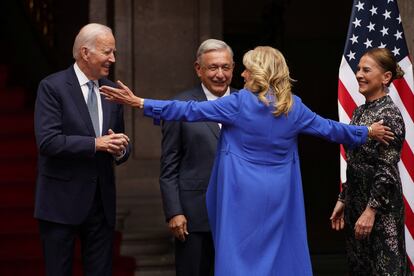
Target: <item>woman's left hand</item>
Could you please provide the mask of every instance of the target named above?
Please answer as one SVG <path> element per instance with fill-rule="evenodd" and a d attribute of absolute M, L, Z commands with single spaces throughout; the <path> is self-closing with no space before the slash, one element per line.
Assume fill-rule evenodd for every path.
<path fill-rule="evenodd" d="M 118 79 L 117 84 L 118 84 L 120 88 L 116 88 L 108 86 L 101 86 L 99 89 L 101 94 L 103 94 L 107 100 L 123 104 L 125 104 L 129 105 L 133 107 L 141 107 L 142 98 L 135 96 L 133 92 L 125 85 L 120 81 Z"/>
<path fill-rule="evenodd" d="M 371 207 L 367 207 L 361 215 L 355 224 L 354 231 L 355 229 L 355 238 L 357 239 L 361 239 L 368 238 L 371 233 L 375 220 L 375 215 L 376 211 L 372 208 Z"/>
<path fill-rule="evenodd" d="M 345 225 L 344 220 L 344 215 L 345 203 L 339 200 L 338 200 L 335 206 L 331 216 L 330 218 L 331 222 L 331 226 L 333 230 L 339 231 L 343 229 Z"/>
<path fill-rule="evenodd" d="M 378 141 L 383 144 L 388 145 L 393 139 L 394 141 L 394 134 L 391 130 L 390 127 L 386 126 L 383 125 L 383 119 L 379 121 L 374 123 L 370 125 L 371 130 L 369 134 L 369 137 Z"/>

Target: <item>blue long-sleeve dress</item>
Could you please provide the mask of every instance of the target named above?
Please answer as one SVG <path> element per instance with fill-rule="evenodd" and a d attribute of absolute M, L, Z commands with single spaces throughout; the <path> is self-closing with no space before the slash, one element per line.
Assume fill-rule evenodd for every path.
<path fill-rule="evenodd" d="M 330 141 L 346 144 L 352 147 L 363 144 L 367 138 L 367 127 L 346 125 L 320 117 L 305 106 L 298 97 L 294 95 L 294 104 L 289 114 L 276 117 L 271 113 L 272 107 L 261 102 L 254 93 L 245 89 L 214 101 L 198 102 L 162 101 L 145 99 L 144 114 L 157 120 L 214 121 L 223 124 L 207 194 L 207 205 L 210 225 L 213 234 L 215 249 L 215 276 L 289 275 L 312 275 L 312 271 L 307 241 L 305 216 L 297 142 L 298 135 L 302 133 L 321 137 Z"/>

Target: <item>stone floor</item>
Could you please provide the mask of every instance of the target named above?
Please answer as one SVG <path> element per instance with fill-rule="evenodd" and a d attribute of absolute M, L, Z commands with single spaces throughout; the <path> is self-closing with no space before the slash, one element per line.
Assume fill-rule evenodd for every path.
<path fill-rule="evenodd" d="M 342 276 L 347 275 L 347 269 L 346 258 L 344 254 L 312 254 L 311 256 L 314 276 Z"/>
<path fill-rule="evenodd" d="M 117 196 L 118 220 L 118 229 L 122 231 L 123 235 L 123 242 L 121 248 L 121 255 L 132 256 L 136 257 L 137 268 L 136 275 L 143 276 L 169 276 L 175 275 L 174 267 L 173 248 L 173 241 L 167 227 L 163 214 L 157 175 L 159 168 L 158 162 L 153 161 L 146 163 L 140 162 L 134 166 L 130 164 L 126 166 L 122 166 L 118 169 L 117 173 L 121 175 L 130 175 L 126 179 L 122 177 L 118 178 Z"/>
<path fill-rule="evenodd" d="M 159 160 L 147 161 L 133 161 L 118 168 L 117 175 L 128 175 L 128 177 L 118 177 L 117 185 L 118 200 L 117 204 L 118 212 L 118 229 L 123 232 L 123 241 L 120 254 L 136 257 L 137 266 L 136 276 L 175 276 L 173 249 L 173 240 L 167 228 L 163 213 L 158 180 Z M 321 218 L 313 218 L 308 227 L 308 232 L 314 276 L 340 276 L 347 275 L 347 268 L 345 255 L 339 250 L 343 249 L 343 238 L 329 229 L 322 215 Z"/>

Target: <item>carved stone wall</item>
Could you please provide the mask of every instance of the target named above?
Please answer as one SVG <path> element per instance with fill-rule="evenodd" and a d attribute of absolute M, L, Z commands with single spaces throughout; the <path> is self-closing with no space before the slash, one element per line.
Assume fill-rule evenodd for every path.
<path fill-rule="evenodd" d="M 411 58 L 412 62 L 413 61 L 414 51 L 414 1 L 412 0 L 397 0 L 401 16 L 404 29 L 404 32 L 408 46 Z"/>
<path fill-rule="evenodd" d="M 212 37 L 221 38 L 221 6 L 219 0 L 184 0 L 168 1 L 156 0 L 146 1 L 120 0 L 115 2 L 114 30 L 117 42 L 117 59 L 115 73 L 115 77 L 124 81 L 129 87 L 133 88 L 135 93 L 143 97 L 152 98 L 166 99 L 171 97 L 184 89 L 192 87 L 197 81 L 193 68 L 197 48 L 202 40 Z M 139 110 L 126 109 L 127 132 L 132 136 L 135 145 L 134 156 L 140 159 L 158 159 L 160 154 L 160 128 L 153 125 L 151 120 L 142 117 Z"/>
<path fill-rule="evenodd" d="M 174 1 L 152 0 L 147 1 L 117 0 L 114 4 L 114 30 L 117 41 L 117 62 L 115 68 L 115 78 L 122 80 L 138 94 L 144 97 L 165 99 L 171 97 L 180 91 L 193 85 L 197 82 L 193 69 L 193 65 L 195 52 L 200 42 L 210 37 L 221 38 L 223 18 L 222 1 L 218 0 L 178 0 Z M 127 126 L 127 132 L 133 139 L 135 145 L 134 156 L 141 159 L 155 159 L 159 157 L 160 151 L 160 128 L 152 125 L 151 120 L 142 118 L 140 111 L 127 108 L 125 115 Z M 412 57 L 414 52 L 414 2 L 410 0 L 398 0 L 408 46 Z M 107 23 L 107 2 L 112 0 L 101 1 L 90 0 L 90 16 L 91 22 Z"/>
<path fill-rule="evenodd" d="M 107 1 L 105 0 L 89 0 L 89 22 L 92 23 L 99 23 L 104 24 L 106 25 L 108 21 L 107 14 Z"/>

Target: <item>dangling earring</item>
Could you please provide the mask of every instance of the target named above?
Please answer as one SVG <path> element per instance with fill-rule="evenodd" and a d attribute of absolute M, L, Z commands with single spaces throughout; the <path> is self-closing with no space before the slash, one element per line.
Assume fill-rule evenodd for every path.
<path fill-rule="evenodd" d="M 387 85 L 383 84 L 383 90 L 387 95 L 389 92 L 389 87 Z"/>

